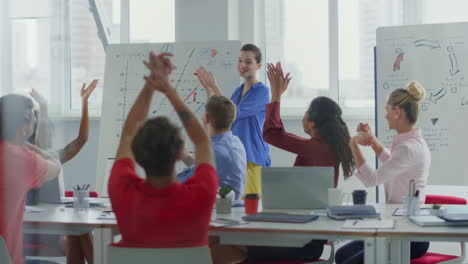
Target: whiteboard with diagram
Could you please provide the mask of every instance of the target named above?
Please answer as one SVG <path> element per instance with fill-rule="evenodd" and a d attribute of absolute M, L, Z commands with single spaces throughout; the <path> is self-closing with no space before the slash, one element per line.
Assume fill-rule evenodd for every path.
<path fill-rule="evenodd" d="M 219 41 L 217 42 L 173 43 L 127 44 L 110 45 L 106 51 L 106 61 L 100 130 L 100 136 L 98 152 L 97 177 L 96 190 L 102 190 L 102 195 L 107 196 L 107 182 L 111 165 L 118 146 L 123 125 L 129 111 L 144 84 L 143 76 L 148 75 L 149 71 L 143 63 L 143 60 L 148 60 L 150 51 L 156 53 L 169 52 L 174 54 L 172 61 L 177 68 L 171 74 L 170 81 L 185 102 L 200 120 L 204 112 L 204 106 L 207 98 L 206 93 L 196 77 L 195 73 L 198 66 L 203 66 L 216 76 L 218 84 L 226 96 L 230 96 L 240 83 L 240 78 L 236 68 L 240 45 L 240 41 Z M 180 120 L 167 99 L 163 94 L 155 92 L 148 117 L 161 116 L 166 116 L 182 127 Z"/>
<path fill-rule="evenodd" d="M 388 95 L 393 89 L 405 87 L 409 80 L 418 80 L 426 90 L 426 97 L 421 106 L 421 111 L 417 125 L 422 129 L 424 137 L 430 149 L 432 161 L 428 183 L 432 185 L 468 185 L 468 156 L 466 152 L 468 148 L 468 50 L 468 23 L 449 23 L 390 27 L 385 27 L 377 29 L 376 70 L 376 108 L 377 132 L 378 136 L 387 147 L 391 147 L 392 138 L 395 133 L 389 130 L 385 117 L 385 106 Z"/>

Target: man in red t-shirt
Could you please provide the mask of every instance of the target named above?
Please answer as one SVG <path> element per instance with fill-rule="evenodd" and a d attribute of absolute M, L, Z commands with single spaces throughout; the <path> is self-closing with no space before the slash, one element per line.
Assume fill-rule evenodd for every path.
<path fill-rule="evenodd" d="M 14 264 L 24 264 L 23 251 L 23 236 L 22 227 L 26 194 L 29 189 L 38 188 L 44 181 L 52 179 L 58 176 L 61 169 L 60 162 L 56 159 L 26 142 L 34 131 L 35 116 L 33 112 L 33 105 L 32 100 L 26 97 L 19 95 L 10 94 L 0 98 L 0 234 L 4 239 L 11 259 Z"/>
<path fill-rule="evenodd" d="M 181 99 L 170 83 L 168 77 L 174 67 L 169 59 L 170 54 L 161 54 L 157 56 L 151 52 L 149 62 L 144 62 L 151 71 L 151 76 L 145 77 L 146 82 L 130 111 L 126 119 L 116 157 L 116 161 L 112 170 L 108 185 L 108 191 L 122 237 L 122 245 L 138 247 L 156 247 L 160 248 L 204 246 L 208 246 L 208 232 L 211 215 L 217 192 L 217 180 L 210 139 L 199 121 Z M 163 93 L 171 103 L 178 115 L 195 147 L 195 172 L 193 177 L 183 183 L 176 182 L 175 161 L 182 159 L 183 141 L 179 129 L 165 117 L 157 117 L 146 120 L 155 90 Z M 146 179 L 139 178 L 135 172 L 135 161 L 145 170 Z"/>

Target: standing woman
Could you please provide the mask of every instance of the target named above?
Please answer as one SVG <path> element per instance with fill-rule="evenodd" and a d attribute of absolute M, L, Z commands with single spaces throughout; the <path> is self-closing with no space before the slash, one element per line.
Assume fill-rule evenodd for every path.
<path fill-rule="evenodd" d="M 243 193 L 256 193 L 261 196 L 261 167 L 269 167 L 271 163 L 268 145 L 263 141 L 262 134 L 262 130 L 265 119 L 265 106 L 269 101 L 269 88 L 263 83 L 258 81 L 256 77 L 256 73 L 262 66 L 261 62 L 262 58 L 261 50 L 253 44 L 245 44 L 241 49 L 237 65 L 237 69 L 240 75 L 244 79 L 244 83 L 235 90 L 230 99 L 236 104 L 237 111 L 237 115 L 232 127 L 233 134 L 237 136 L 244 145 L 247 155 L 247 162 L 246 185 Z M 223 95 L 220 90 L 213 75 L 201 66 L 197 72 L 197 76 L 200 82 L 207 92 L 208 97 L 212 94 Z"/>
<path fill-rule="evenodd" d="M 371 187 L 380 184 L 384 184 L 387 204 L 401 204 L 403 196 L 408 194 L 410 180 L 414 180 L 422 202 L 425 198 L 425 190 L 431 161 L 430 152 L 420 129 L 415 127 L 419 112 L 420 103 L 424 98 L 425 92 L 423 86 L 412 80 L 405 89 L 396 89 L 389 96 L 386 106 L 386 118 L 390 129 L 396 131 L 397 135 L 393 137 L 391 150 L 386 149 L 384 145 L 373 134 L 368 124 L 362 123 L 357 127 L 358 135 L 351 139 L 350 144 L 358 169 L 357 176 L 366 187 Z M 336 263 L 340 264 L 363 263 L 363 241 L 354 241 L 339 249 L 336 254 Z M 373 168 L 366 162 L 358 145 L 371 146 L 381 163 L 377 170 Z M 430 242 L 411 242 L 411 259 L 420 257 L 426 253 Z"/>

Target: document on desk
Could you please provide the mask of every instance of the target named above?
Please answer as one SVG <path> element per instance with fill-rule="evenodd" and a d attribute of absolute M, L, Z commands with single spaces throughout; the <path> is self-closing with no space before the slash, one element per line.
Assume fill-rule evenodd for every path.
<path fill-rule="evenodd" d="M 116 217 L 114 213 L 112 212 L 104 212 L 96 219 L 112 220 L 116 220 Z"/>
<path fill-rule="evenodd" d="M 346 220 L 344 224 L 343 223 L 343 228 L 350 229 L 394 229 L 395 227 L 395 221 L 390 219 L 390 220 L 367 219 L 365 219 L 361 220 L 357 219 L 349 219 L 351 220 Z"/>
<path fill-rule="evenodd" d="M 25 212 L 28 213 L 40 212 L 44 211 L 44 209 L 31 206 L 25 206 Z"/>
<path fill-rule="evenodd" d="M 224 227 L 233 226 L 249 224 L 247 222 L 243 221 L 236 220 L 223 218 L 218 218 L 210 221 L 210 226 L 215 227 Z"/>

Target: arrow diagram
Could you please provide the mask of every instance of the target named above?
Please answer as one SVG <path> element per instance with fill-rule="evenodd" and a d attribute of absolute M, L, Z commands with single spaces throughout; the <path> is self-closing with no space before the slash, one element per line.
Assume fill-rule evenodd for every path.
<path fill-rule="evenodd" d="M 397 57 L 394 63 L 393 67 L 393 71 L 397 71 L 400 70 L 400 64 L 402 60 L 403 62 L 404 52 L 401 52 Z"/>
<path fill-rule="evenodd" d="M 430 96 L 429 101 L 434 102 L 432 103 L 437 104 L 437 101 L 444 97 L 446 95 L 447 91 L 447 90 L 444 86 L 443 88 L 439 90 L 436 94 L 434 94 L 431 92 Z"/>
<path fill-rule="evenodd" d="M 440 43 L 436 40 L 432 41 L 434 40 L 421 39 L 414 42 L 416 48 L 417 47 L 421 47 L 425 46 L 429 47 L 433 49 L 437 48 L 441 48 Z"/>
<path fill-rule="evenodd" d="M 459 72 L 460 71 L 458 67 L 458 64 L 456 56 L 454 53 L 450 54 L 449 56 L 451 63 L 450 75 L 451 74 L 453 76 Z"/>

